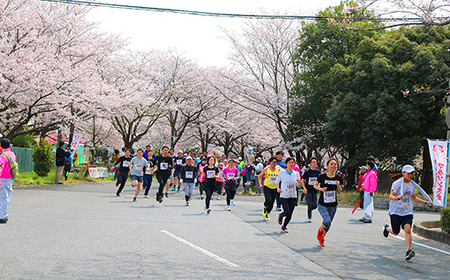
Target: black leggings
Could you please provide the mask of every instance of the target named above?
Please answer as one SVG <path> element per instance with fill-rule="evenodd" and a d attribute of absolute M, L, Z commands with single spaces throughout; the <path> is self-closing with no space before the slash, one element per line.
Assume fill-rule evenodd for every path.
<path fill-rule="evenodd" d="M 227 196 L 226 201 L 227 199 L 227 205 L 230 206 L 230 203 L 232 199 L 234 199 L 236 192 L 236 187 L 237 187 L 236 183 L 231 183 L 227 182 L 225 185 L 225 189 Z"/>
<path fill-rule="evenodd" d="M 209 209 L 210 207 L 210 202 L 212 194 L 216 188 L 215 183 L 215 181 L 209 184 L 205 182 L 204 187 L 204 189 L 206 193 L 206 199 L 205 201 L 206 209 Z"/>
<path fill-rule="evenodd" d="M 276 188 L 274 189 L 269 188 L 266 186 L 263 187 L 264 191 L 265 200 L 264 205 L 266 209 L 267 213 L 269 213 L 272 211 L 274 203 L 276 199 L 277 194 L 277 190 Z"/>
<path fill-rule="evenodd" d="M 166 174 L 164 173 L 160 173 L 158 172 L 156 177 L 160 185 L 159 188 L 157 195 L 158 198 L 161 198 L 163 195 L 163 191 L 169 177 L 170 173 Z"/>
<path fill-rule="evenodd" d="M 288 227 L 287 226 L 290 221 L 297 202 L 297 198 L 280 198 L 280 202 L 281 202 L 283 208 L 283 212 L 280 215 L 280 216 L 285 217 L 283 225 L 284 227 Z"/>
<path fill-rule="evenodd" d="M 120 186 L 116 193 L 118 195 L 120 194 L 123 189 L 128 178 L 128 174 L 125 173 L 127 172 L 125 171 L 126 172 L 119 172 L 118 178 L 118 182 L 120 182 Z M 124 173 L 126 174 L 122 174 Z"/>

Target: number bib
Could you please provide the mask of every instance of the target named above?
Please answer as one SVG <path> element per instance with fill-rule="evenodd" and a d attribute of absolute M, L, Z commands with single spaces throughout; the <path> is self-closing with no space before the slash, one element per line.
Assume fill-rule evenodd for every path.
<path fill-rule="evenodd" d="M 233 173 L 227 173 L 227 180 L 233 180 L 235 178 L 235 174 Z"/>
<path fill-rule="evenodd" d="M 168 163 L 160 163 L 160 169 L 163 170 L 167 170 L 168 168 Z"/>
<path fill-rule="evenodd" d="M 182 163 L 182 159 L 177 159 L 176 162 L 177 165 L 181 165 Z"/>
<path fill-rule="evenodd" d="M 214 178 L 215 174 L 215 171 L 213 170 L 209 170 L 205 173 L 207 173 L 206 176 L 207 174 L 207 178 L 212 179 L 210 178 Z"/>
<path fill-rule="evenodd" d="M 271 185 L 275 185 L 276 183 L 276 181 L 277 177 L 269 177 L 268 179 L 268 183 Z"/>
<path fill-rule="evenodd" d="M 138 164 L 135 164 L 135 169 L 138 170 L 142 170 L 143 166 L 144 165 L 140 163 L 136 163 Z"/>
<path fill-rule="evenodd" d="M 294 184 L 290 184 L 286 185 L 286 186 L 289 193 L 295 192 L 296 188 L 296 185 Z"/>
<path fill-rule="evenodd" d="M 147 175 L 152 175 L 150 168 L 149 170 L 146 170 L 145 173 Z"/>
<path fill-rule="evenodd" d="M 309 177 L 308 181 L 308 185 L 314 185 L 317 180 L 317 177 Z"/>
<path fill-rule="evenodd" d="M 122 166 L 126 168 L 129 167 L 130 162 L 128 161 L 123 161 Z"/>
<path fill-rule="evenodd" d="M 336 191 L 327 191 L 323 193 L 324 203 L 332 203 L 336 202 Z"/>
<path fill-rule="evenodd" d="M 186 171 L 186 176 L 185 174 L 186 179 L 193 179 L 193 172 L 191 171 Z"/>
<path fill-rule="evenodd" d="M 203 172 L 204 166 L 200 166 L 199 170 L 201 174 Z"/>

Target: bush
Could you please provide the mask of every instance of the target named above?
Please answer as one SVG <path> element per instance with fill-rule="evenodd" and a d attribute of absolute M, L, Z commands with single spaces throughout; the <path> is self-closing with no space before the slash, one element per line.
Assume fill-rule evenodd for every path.
<path fill-rule="evenodd" d="M 440 225 L 443 231 L 447 233 L 450 233 L 450 207 L 446 207 L 441 210 L 441 214 Z"/>
<path fill-rule="evenodd" d="M 50 172 L 54 164 L 54 159 L 52 156 L 52 152 L 53 146 L 45 141 L 42 137 L 40 143 L 35 149 L 35 151 L 33 155 L 34 169 L 35 173 L 42 177 L 43 177 L 47 176 Z"/>
<path fill-rule="evenodd" d="M 16 147 L 30 148 L 34 148 L 36 144 L 36 142 L 34 136 L 30 134 L 25 134 L 17 136 L 16 137 L 12 139 L 11 144 Z"/>

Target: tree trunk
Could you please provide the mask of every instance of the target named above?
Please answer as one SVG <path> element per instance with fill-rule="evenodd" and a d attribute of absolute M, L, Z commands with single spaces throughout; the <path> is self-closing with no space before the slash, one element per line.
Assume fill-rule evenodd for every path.
<path fill-rule="evenodd" d="M 346 182 L 344 182 L 344 187 L 346 191 L 352 190 L 352 186 L 355 181 L 356 175 L 356 171 L 357 169 L 353 166 L 351 166 L 347 165 L 347 174 L 348 174 Z M 352 146 L 349 150 L 349 154 L 348 158 L 349 160 L 351 159 L 355 156 L 356 152 L 356 146 Z"/>

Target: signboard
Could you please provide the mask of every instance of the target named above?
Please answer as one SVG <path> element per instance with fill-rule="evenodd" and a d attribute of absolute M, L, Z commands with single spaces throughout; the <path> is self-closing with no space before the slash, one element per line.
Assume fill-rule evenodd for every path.
<path fill-rule="evenodd" d="M 107 168 L 103 167 L 97 167 L 93 168 L 89 168 L 89 176 L 92 178 L 106 178 L 108 177 Z"/>
<path fill-rule="evenodd" d="M 73 134 L 73 140 L 72 138 L 71 148 L 75 150 L 77 150 L 79 146 L 82 135 L 83 134 Z"/>
<path fill-rule="evenodd" d="M 428 139 L 429 148 L 432 166 L 433 172 L 433 205 L 438 206 L 445 207 L 446 203 L 447 191 L 447 180 L 446 182 L 447 165 L 448 143 L 445 141 L 433 141 Z"/>
<path fill-rule="evenodd" d="M 207 152 L 208 156 L 211 156 L 212 154 L 214 145 L 212 144 L 207 144 Z"/>

